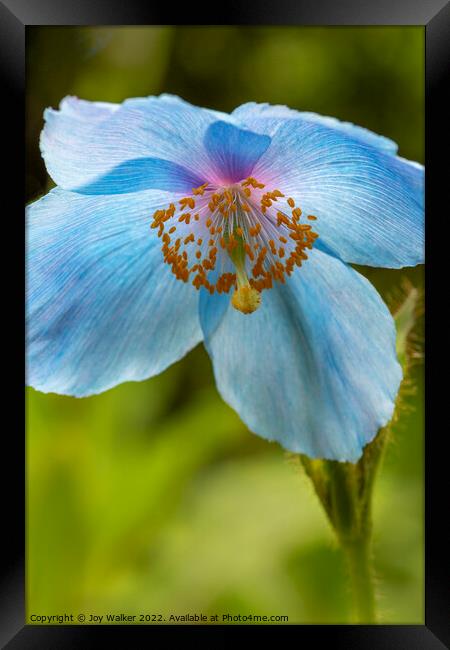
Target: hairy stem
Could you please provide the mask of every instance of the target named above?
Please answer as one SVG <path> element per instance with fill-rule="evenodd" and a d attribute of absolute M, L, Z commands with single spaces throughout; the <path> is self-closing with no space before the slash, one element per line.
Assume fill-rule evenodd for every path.
<path fill-rule="evenodd" d="M 360 467 L 346 463 L 341 463 L 329 462 L 328 469 L 330 480 L 330 492 L 333 515 L 333 523 L 337 536 L 346 558 L 352 591 L 355 623 L 374 623 L 376 619 L 374 586 L 371 547 L 372 526 L 371 521 L 371 507 L 372 488 L 367 492 L 361 488 Z"/>
<path fill-rule="evenodd" d="M 376 622 L 374 585 L 370 544 L 370 539 L 361 538 L 343 543 L 343 549 L 346 556 L 352 589 L 354 614 L 355 622 L 359 623 L 368 624 Z"/>

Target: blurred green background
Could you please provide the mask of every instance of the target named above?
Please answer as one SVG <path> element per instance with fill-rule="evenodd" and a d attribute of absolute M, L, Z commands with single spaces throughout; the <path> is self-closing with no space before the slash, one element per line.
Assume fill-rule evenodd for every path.
<path fill-rule="evenodd" d="M 93 398 L 75 399 L 27 391 L 27 615 L 64 613 L 184 614 L 188 612 L 287 615 L 291 623 L 344 623 L 350 620 L 349 596 L 342 556 L 306 477 L 288 461 L 282 449 L 251 434 L 217 394 L 209 359 L 201 345 L 161 375 L 141 383 L 128 383 Z M 398 141 L 400 155 L 424 163 L 424 30 L 420 27 L 337 28 L 157 27 L 95 28 L 27 27 L 27 200 L 34 200 L 52 186 L 38 149 L 44 107 L 56 105 L 68 93 L 86 99 L 119 102 L 128 97 L 170 92 L 201 106 L 227 111 L 248 100 L 277 103 L 354 122 Z M 375 558 L 381 623 L 423 623 L 423 371 L 419 364 L 413 372 L 415 392 L 408 396 L 375 490 Z M 405 276 L 417 286 L 423 286 L 423 268 L 394 271 L 360 268 L 386 299 L 395 294 Z"/>

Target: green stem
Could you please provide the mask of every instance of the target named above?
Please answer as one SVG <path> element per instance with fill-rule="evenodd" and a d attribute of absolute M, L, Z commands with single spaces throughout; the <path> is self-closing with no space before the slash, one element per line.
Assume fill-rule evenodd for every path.
<path fill-rule="evenodd" d="M 367 624 L 376 623 L 374 586 L 370 545 L 370 539 L 361 538 L 341 543 L 347 559 L 348 566 L 352 588 L 354 608 L 354 616 L 357 623 L 363 623 Z"/>
<path fill-rule="evenodd" d="M 375 611 L 375 601 L 371 549 L 371 489 L 367 492 L 361 489 L 360 466 L 342 463 L 330 461 L 328 465 L 328 472 L 330 479 L 330 493 L 333 516 L 333 523 L 338 539 L 346 557 L 349 571 L 352 590 L 355 621 L 359 623 L 374 623 L 376 618 Z"/>

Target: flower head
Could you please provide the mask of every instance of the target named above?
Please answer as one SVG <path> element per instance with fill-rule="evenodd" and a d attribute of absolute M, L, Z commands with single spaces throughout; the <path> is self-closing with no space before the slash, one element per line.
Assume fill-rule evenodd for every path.
<path fill-rule="evenodd" d="M 40 145 L 49 172 L 58 187 L 28 207 L 27 304 L 27 382 L 39 390 L 81 396 L 98 393 L 127 380 L 140 380 L 157 374 L 203 340 L 213 362 L 217 385 L 224 399 L 237 410 L 251 430 L 290 449 L 317 457 L 357 461 L 364 446 L 390 418 L 402 373 L 395 354 L 395 329 L 391 315 L 370 283 L 347 264 L 354 263 L 395 268 L 423 262 L 423 167 L 398 156 L 394 142 L 351 124 L 278 106 L 244 104 L 230 115 L 193 106 L 173 96 L 132 99 L 116 105 L 65 98 L 57 112 L 48 108 Z"/>

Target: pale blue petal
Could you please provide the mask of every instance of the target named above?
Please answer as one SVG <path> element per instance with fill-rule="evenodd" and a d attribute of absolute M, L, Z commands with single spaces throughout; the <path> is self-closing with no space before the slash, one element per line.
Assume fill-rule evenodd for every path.
<path fill-rule="evenodd" d="M 159 373 L 186 353 L 202 339 L 198 318 L 198 293 L 192 286 L 175 279 L 168 266 L 163 263 L 159 240 L 150 226 L 151 216 L 155 209 L 165 206 L 178 197 L 166 193 L 149 191 L 117 196 L 85 196 L 56 188 L 47 195 L 29 206 L 27 215 L 27 383 L 40 391 L 82 396 L 102 392 L 124 381 L 141 380 Z"/>
<path fill-rule="evenodd" d="M 108 173 L 78 188 L 77 192 L 84 194 L 118 194 L 134 192 L 149 189 L 154 189 L 181 193 L 183 195 L 192 193 L 192 189 L 198 187 L 203 184 L 205 178 L 196 175 L 180 165 L 176 163 L 158 158 L 141 158 L 124 162 L 111 169 Z"/>
<path fill-rule="evenodd" d="M 322 115 L 311 112 L 301 112 L 282 105 L 272 105 L 265 103 L 259 103 L 250 102 L 240 106 L 232 112 L 232 117 L 249 128 L 258 132 L 265 133 L 272 136 L 282 123 L 286 120 L 302 120 L 319 124 L 339 131 L 357 140 L 375 147 L 387 153 L 396 154 L 399 146 L 392 140 L 371 131 L 365 128 L 346 121 L 341 121 L 336 118 Z"/>
<path fill-rule="evenodd" d="M 105 107 L 86 102 L 75 110 L 73 100 L 63 100 L 59 110 L 47 109 L 45 113 L 45 126 L 41 136 L 41 150 L 49 173 L 55 182 L 64 189 L 81 191 L 85 188 L 88 193 L 121 193 L 139 189 L 147 183 L 146 188 L 165 189 L 173 176 L 177 189 L 180 185 L 181 171 L 185 169 L 186 181 L 183 192 L 192 190 L 192 179 L 206 179 L 211 164 L 203 143 L 206 130 L 217 119 L 207 111 L 175 98 L 165 96 L 130 99 L 108 111 Z M 132 161 L 152 159 L 150 163 L 135 168 Z M 143 177 L 141 182 L 136 178 L 140 172 Z M 127 185 L 132 175 L 131 190 Z M 160 186 L 161 179 L 165 184 Z"/>
<path fill-rule="evenodd" d="M 286 449 L 315 457 L 355 462 L 361 455 L 363 448 L 391 418 L 402 374 L 395 352 L 395 326 L 390 313 L 373 287 L 366 279 L 344 263 L 317 250 L 313 250 L 304 264 L 286 283 L 263 292 L 261 308 L 249 316 L 237 311 L 220 295 L 212 305 L 202 297 L 200 304 L 200 316 L 207 348 L 213 363 L 217 386 L 224 399 L 237 411 L 250 430 L 269 440 L 276 440 Z"/>
<path fill-rule="evenodd" d="M 204 141 L 205 147 L 208 152 L 216 178 L 222 183 L 232 183 L 246 178 L 251 174 L 255 164 L 270 145 L 271 140 L 270 136 L 258 134 L 248 130 L 239 128 L 225 121 L 217 121 L 207 128 Z"/>
<path fill-rule="evenodd" d="M 109 117 L 120 107 L 121 104 L 105 102 L 93 102 L 80 99 L 74 96 L 66 96 L 60 103 L 60 111 L 68 116 L 79 121 L 84 121 L 90 124 L 93 122 L 100 122 Z"/>
<path fill-rule="evenodd" d="M 230 114 L 222 111 L 204 107 L 202 109 L 210 114 L 214 119 L 214 121 L 224 121 L 229 122 L 235 125 L 235 126 L 239 126 L 239 122 L 233 118 Z M 181 103 L 191 107 L 191 105 L 187 102 L 178 96 L 167 93 L 161 93 L 158 97 L 163 100 L 167 102 L 173 102 L 174 104 Z"/>
<path fill-rule="evenodd" d="M 274 134 L 269 148 L 261 157 L 251 174 L 270 187 L 275 187 L 294 199 L 305 215 L 311 214 L 317 217 L 314 227 L 324 245 L 347 262 L 375 266 L 396 268 L 416 265 L 424 261 L 424 220 L 423 197 L 424 171 L 422 166 L 389 154 L 349 137 L 343 132 L 306 121 L 288 120 L 283 123 Z"/>
<path fill-rule="evenodd" d="M 41 136 L 41 150 L 49 173 L 57 184 L 66 189 L 86 194 L 117 194 L 152 189 L 190 193 L 193 188 L 207 181 L 215 183 L 234 182 L 249 175 L 255 163 L 270 144 L 270 137 L 239 128 L 230 116 L 220 120 L 225 114 L 194 106 L 174 96 L 163 95 L 158 97 L 128 99 L 121 105 L 106 105 L 67 98 L 61 103 L 59 112 L 49 108 L 45 112 L 46 123 Z"/>

